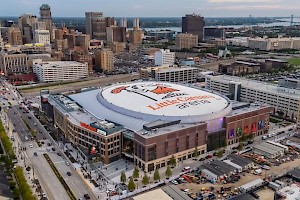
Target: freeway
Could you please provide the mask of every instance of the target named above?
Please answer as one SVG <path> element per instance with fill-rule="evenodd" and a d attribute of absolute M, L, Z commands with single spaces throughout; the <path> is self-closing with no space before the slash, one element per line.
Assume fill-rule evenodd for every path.
<path fill-rule="evenodd" d="M 54 86 L 49 86 L 45 85 L 45 87 L 41 88 L 37 88 L 22 90 L 22 96 L 25 97 L 34 97 L 40 95 L 40 90 L 43 89 L 48 89 L 53 93 L 59 93 L 70 92 L 86 87 L 97 87 L 104 86 L 115 83 L 120 82 L 129 82 L 131 81 L 139 78 L 139 74 L 125 74 L 123 75 L 117 75 L 105 77 L 99 77 L 99 79 L 96 79 L 79 82 L 67 84 L 63 84 Z M 18 89 L 22 89 L 22 87 L 18 87 Z"/>

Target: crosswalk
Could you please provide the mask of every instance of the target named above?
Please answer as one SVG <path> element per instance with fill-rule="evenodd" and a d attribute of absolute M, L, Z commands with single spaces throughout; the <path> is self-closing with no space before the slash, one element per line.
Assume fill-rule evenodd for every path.
<path fill-rule="evenodd" d="M 33 157 L 35 152 L 39 155 L 41 155 L 45 153 L 52 152 L 52 150 L 48 151 L 47 152 L 47 148 L 45 147 L 40 147 L 36 148 L 31 148 L 27 149 L 27 153 L 29 157 Z M 48 149 L 50 149 L 49 147 Z"/>

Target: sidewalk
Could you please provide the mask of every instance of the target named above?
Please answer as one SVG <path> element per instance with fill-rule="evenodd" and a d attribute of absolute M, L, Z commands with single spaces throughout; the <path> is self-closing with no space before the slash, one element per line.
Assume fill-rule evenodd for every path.
<path fill-rule="evenodd" d="M 16 155 L 17 161 L 17 166 L 18 166 L 22 167 L 24 176 L 34 195 L 38 198 L 39 194 L 36 189 L 37 187 L 33 180 L 34 177 L 33 170 L 27 171 L 26 168 L 28 166 L 28 161 L 24 160 L 24 152 L 20 152 L 22 151 L 19 149 L 18 150 L 18 145 L 15 144 L 17 143 L 21 143 L 18 134 L 15 135 L 17 136 L 14 136 L 12 130 L 9 125 L 11 123 L 9 119 L 5 113 L 4 117 L 2 112 L 1 114 L 1 119 L 4 124 L 3 125 L 8 136 L 10 139 L 13 135 L 15 139 L 13 142 L 12 142 L 15 155 Z M 27 166 L 26 165 L 27 162 Z"/>

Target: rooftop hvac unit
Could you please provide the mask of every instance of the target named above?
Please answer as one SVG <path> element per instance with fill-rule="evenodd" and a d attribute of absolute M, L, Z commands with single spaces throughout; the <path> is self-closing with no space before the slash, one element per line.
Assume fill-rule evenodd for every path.
<path fill-rule="evenodd" d="M 108 123 L 107 121 L 97 121 L 97 124 L 102 125 L 102 126 Z"/>
<path fill-rule="evenodd" d="M 103 126 L 107 129 L 110 129 L 116 126 L 115 125 L 114 123 L 108 123 Z"/>

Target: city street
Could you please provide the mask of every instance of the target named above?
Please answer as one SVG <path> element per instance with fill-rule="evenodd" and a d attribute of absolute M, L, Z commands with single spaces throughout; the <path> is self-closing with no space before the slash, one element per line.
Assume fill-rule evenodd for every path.
<path fill-rule="evenodd" d="M 48 132 L 34 115 L 32 111 L 26 113 L 23 109 L 19 109 L 18 96 L 13 90 L 12 86 L 6 83 L 5 86 L 11 90 L 5 96 L 9 101 L 2 99 L 1 101 L 5 117 L 5 121 L 8 127 L 11 131 L 10 137 L 14 137 L 13 145 L 19 152 L 19 156 L 23 161 L 23 165 L 30 166 L 34 169 L 37 176 L 49 199 L 55 199 L 59 200 L 64 199 L 70 199 L 62 185 L 59 181 L 43 155 L 44 153 L 48 154 L 53 161 L 60 173 L 67 183 L 77 198 L 82 198 L 84 194 L 88 194 L 93 199 L 97 199 L 91 190 L 84 182 L 74 169 L 72 165 L 68 166 L 66 165 L 67 159 L 63 152 L 59 148 L 55 142 L 50 136 Z M 35 133 L 37 138 L 35 138 L 43 144 L 40 148 L 38 146 L 22 119 L 24 119 L 29 126 Z M 72 176 L 69 177 L 66 173 L 69 171 L 72 172 Z M 20 151 L 21 147 L 26 147 L 26 151 Z M 56 151 L 60 152 L 62 156 L 58 156 Z M 52 152 L 52 148 L 55 148 L 56 152 Z M 7 104 L 10 102 L 11 105 Z"/>

